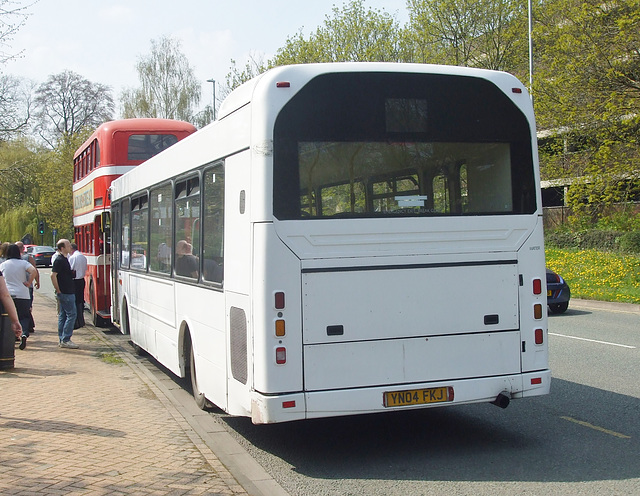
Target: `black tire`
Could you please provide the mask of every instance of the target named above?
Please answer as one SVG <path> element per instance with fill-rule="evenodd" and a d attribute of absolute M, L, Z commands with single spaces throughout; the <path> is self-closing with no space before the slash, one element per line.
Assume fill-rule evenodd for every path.
<path fill-rule="evenodd" d="M 549 307 L 552 313 L 557 314 L 563 313 L 567 311 L 569 303 L 570 302 L 565 302 L 561 303 L 555 304 L 550 304 Z"/>
<path fill-rule="evenodd" d="M 191 384 L 192 392 L 195 402 L 199 409 L 206 410 L 210 405 L 206 399 L 204 395 L 200 390 L 198 386 L 197 375 L 193 347 L 189 341 L 189 372 Z"/>

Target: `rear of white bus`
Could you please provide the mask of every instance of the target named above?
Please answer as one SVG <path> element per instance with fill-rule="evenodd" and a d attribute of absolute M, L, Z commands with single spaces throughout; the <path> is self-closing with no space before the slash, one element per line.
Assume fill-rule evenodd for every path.
<path fill-rule="evenodd" d="M 253 223 L 252 393 L 251 412 L 254 423 L 259 423 L 484 402 L 506 406 L 511 399 L 548 394 L 550 385 L 548 361 L 544 249 L 534 120 L 528 93 L 516 79 L 504 73 L 429 66 L 345 65 L 282 69 L 265 75 L 256 90 L 272 105 L 264 111 L 264 121 L 273 123 L 273 137 L 266 130 L 265 141 L 273 140 L 273 154 L 265 153 L 251 167 L 273 177 L 272 191 L 266 191 L 264 221 Z M 254 123 L 260 120 L 260 112 L 254 107 Z M 254 124 L 253 137 L 264 132 Z"/>

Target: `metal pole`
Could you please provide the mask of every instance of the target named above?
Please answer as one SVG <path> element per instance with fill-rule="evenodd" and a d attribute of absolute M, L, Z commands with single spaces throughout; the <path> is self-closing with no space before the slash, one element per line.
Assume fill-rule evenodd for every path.
<path fill-rule="evenodd" d="M 213 79 L 209 79 L 206 81 L 212 83 L 213 87 L 213 99 L 212 103 L 213 119 L 215 122 L 216 116 L 216 109 L 215 94 L 216 96 L 215 80 Z"/>
<path fill-rule="evenodd" d="M 533 51 L 532 28 L 533 21 L 532 18 L 532 0 L 528 0 L 528 30 L 529 52 L 529 90 L 531 99 L 533 100 Z"/>

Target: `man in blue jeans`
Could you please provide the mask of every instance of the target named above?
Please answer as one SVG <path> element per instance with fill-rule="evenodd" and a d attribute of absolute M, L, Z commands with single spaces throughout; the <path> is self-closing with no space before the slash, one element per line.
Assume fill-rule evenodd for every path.
<path fill-rule="evenodd" d="M 60 305 L 60 311 L 58 317 L 58 324 L 59 346 L 63 348 L 76 349 L 80 347 L 71 341 L 71 337 L 73 333 L 76 316 L 75 292 L 74 275 L 69 263 L 68 257 L 71 252 L 71 245 L 69 240 L 62 239 L 57 242 L 58 255 L 53 263 L 51 275 L 51 279 Z"/>

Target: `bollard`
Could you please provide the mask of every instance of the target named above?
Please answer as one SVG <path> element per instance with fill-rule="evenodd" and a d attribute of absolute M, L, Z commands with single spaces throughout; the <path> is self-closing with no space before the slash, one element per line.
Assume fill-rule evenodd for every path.
<path fill-rule="evenodd" d="M 11 322 L 1 303 L 0 304 L 0 370 L 9 369 L 14 368 L 15 358 L 15 335 L 11 327 Z"/>

